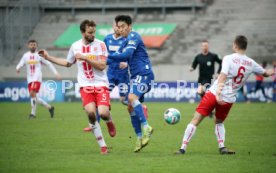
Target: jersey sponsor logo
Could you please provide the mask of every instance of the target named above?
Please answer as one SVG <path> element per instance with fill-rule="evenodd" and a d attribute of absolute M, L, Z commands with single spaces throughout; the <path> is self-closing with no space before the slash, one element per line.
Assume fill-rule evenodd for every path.
<path fill-rule="evenodd" d="M 119 50 L 120 46 L 109 45 L 109 50 L 111 51 L 115 51 L 115 52 Z"/>
<path fill-rule="evenodd" d="M 135 45 L 137 43 L 133 40 L 131 40 L 127 42 L 129 43 L 127 44 L 131 45 Z"/>
<path fill-rule="evenodd" d="M 92 60 L 96 60 L 97 58 L 97 56 L 95 55 L 90 54 L 86 55 L 87 59 Z"/>
<path fill-rule="evenodd" d="M 211 66 L 212 65 L 211 61 L 208 61 L 207 64 L 207 66 Z"/>
<path fill-rule="evenodd" d="M 39 62 L 35 60 L 28 60 L 27 63 L 31 65 L 37 64 Z"/>

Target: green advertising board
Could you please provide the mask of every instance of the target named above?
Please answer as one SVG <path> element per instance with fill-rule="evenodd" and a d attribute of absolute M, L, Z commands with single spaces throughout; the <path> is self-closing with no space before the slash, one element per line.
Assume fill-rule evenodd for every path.
<path fill-rule="evenodd" d="M 161 45 L 163 43 L 174 30 L 176 26 L 176 24 L 172 24 L 154 23 L 150 23 L 146 24 L 136 24 L 133 26 L 133 30 L 139 33 L 142 37 L 147 47 L 153 47 L 144 40 L 149 40 L 153 39 L 151 42 L 155 40 L 158 42 L 162 41 Z M 81 38 L 81 32 L 80 34 L 79 24 L 72 24 L 67 28 L 63 34 L 59 36 L 57 40 L 54 42 L 54 46 L 61 48 L 70 47 L 71 44 Z M 106 35 L 113 32 L 112 26 L 110 25 L 97 25 L 97 29 L 96 36 L 97 39 L 103 40 Z M 158 39 L 160 38 L 161 40 Z"/>

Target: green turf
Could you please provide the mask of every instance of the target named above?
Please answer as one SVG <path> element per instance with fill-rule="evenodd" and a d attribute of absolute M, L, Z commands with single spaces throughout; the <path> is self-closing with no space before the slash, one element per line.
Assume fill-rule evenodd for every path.
<path fill-rule="evenodd" d="M 110 155 L 100 155 L 97 143 L 91 133 L 85 133 L 81 130 L 87 125 L 87 118 L 81 107 L 81 103 L 55 103 L 56 111 L 56 117 L 51 120 L 47 110 L 42 107 L 37 108 L 37 118 L 33 120 L 27 119 L 31 106 L 27 103 L 0 103 L 1 118 L 0 123 L 0 173 L 36 173 L 60 172 L 67 173 L 139 173 L 170 173 L 184 172 L 191 173 L 200 172 L 205 173 L 223 172 L 236 173 L 257 172 L 272 173 L 276 172 L 276 104 L 253 103 L 249 104 L 235 104 L 225 124 L 226 128 L 226 145 L 236 150 L 237 154 L 232 156 L 219 155 L 214 130 L 213 120 L 208 118 L 200 125 L 185 155 L 177 156 L 171 154 L 179 148 L 186 125 L 192 117 L 196 104 L 178 103 L 148 103 L 149 115 L 149 122 L 155 129 L 150 144 L 139 153 L 132 153 L 136 139 L 124 106 L 118 103 L 113 103 L 112 109 L 113 117 L 117 127 L 117 136 L 113 138 L 109 137 L 105 124 L 101 122 L 104 135 L 107 143 L 112 149 Z M 163 120 L 163 111 L 169 107 L 174 107 L 180 110 L 183 117 L 178 125 L 166 125 Z"/>

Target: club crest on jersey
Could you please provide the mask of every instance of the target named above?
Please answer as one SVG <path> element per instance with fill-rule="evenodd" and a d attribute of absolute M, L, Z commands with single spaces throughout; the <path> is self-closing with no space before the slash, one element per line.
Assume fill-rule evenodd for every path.
<path fill-rule="evenodd" d="M 212 63 L 209 61 L 207 62 L 207 66 L 211 66 Z"/>
<path fill-rule="evenodd" d="M 39 63 L 35 60 L 28 60 L 28 62 L 26 63 L 31 64 L 35 64 Z"/>
<path fill-rule="evenodd" d="M 90 54 L 86 55 L 87 59 L 92 60 L 96 60 L 97 56 L 96 58 L 96 55 L 95 55 Z"/>
<path fill-rule="evenodd" d="M 131 40 L 127 42 L 129 43 L 127 44 L 131 45 L 135 45 L 137 43 L 135 41 Z"/>

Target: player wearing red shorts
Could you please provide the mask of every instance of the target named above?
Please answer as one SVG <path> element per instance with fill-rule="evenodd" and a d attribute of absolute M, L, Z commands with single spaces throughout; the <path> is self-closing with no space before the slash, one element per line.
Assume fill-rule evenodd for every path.
<path fill-rule="evenodd" d="M 99 114 L 102 119 L 106 122 L 110 136 L 113 137 L 116 135 L 116 130 L 111 118 L 109 109 L 110 107 L 110 99 L 108 87 L 109 85 L 105 69 L 106 69 L 106 60 L 108 55 L 105 43 L 95 38 L 96 29 L 96 25 L 94 21 L 90 20 L 84 20 L 80 25 L 80 30 L 83 38 L 77 41 L 72 44 L 67 56 L 67 59 L 58 58 L 49 55 L 47 51 L 43 50 L 40 51 L 43 57 L 50 61 L 54 63 L 62 66 L 69 67 L 76 63 L 78 70 L 78 83 L 80 87 L 80 92 L 84 109 L 88 116 L 89 122 L 92 129 L 92 132 L 95 136 L 98 143 L 101 148 L 101 154 L 108 154 L 107 146 L 104 139 L 101 129 L 100 125 L 97 120 L 96 115 L 96 110 L 98 109 Z"/>
<path fill-rule="evenodd" d="M 29 40 L 28 43 L 28 47 L 29 51 L 24 54 L 21 59 L 16 68 L 16 72 L 19 73 L 21 68 L 26 65 L 27 75 L 28 89 L 30 94 L 31 100 L 30 98 L 31 104 L 31 114 L 29 115 L 29 119 L 36 118 L 36 107 L 37 103 L 41 104 L 49 110 L 51 118 L 55 117 L 54 116 L 54 107 L 50 105 L 36 94 L 39 92 L 42 80 L 42 76 L 41 65 L 42 63 L 48 66 L 56 76 L 58 80 L 60 77 L 57 71 L 54 66 L 50 62 L 39 56 L 37 52 L 36 53 L 37 45 L 37 41 L 35 40 Z"/>
<path fill-rule="evenodd" d="M 266 70 L 258 64 L 252 59 L 246 56 L 245 52 L 247 47 L 247 38 L 240 35 L 235 38 L 233 45 L 233 49 L 235 53 L 225 56 L 223 59 L 221 72 L 218 78 L 211 87 L 209 91 L 204 95 L 197 108 L 193 118 L 189 124 L 188 124 L 183 137 L 182 144 L 179 150 L 174 154 L 183 154 L 186 152 L 187 146 L 191 139 L 195 133 L 197 127 L 203 119 L 207 116 L 215 109 L 215 133 L 217 138 L 219 149 L 220 154 L 235 154 L 235 151 L 229 149 L 225 147 L 225 128 L 223 123 L 227 116 L 230 110 L 232 105 L 236 100 L 236 95 L 239 89 L 244 85 L 250 74 L 254 73 L 261 74 L 265 77 L 271 76 L 274 73 L 272 69 Z"/>

